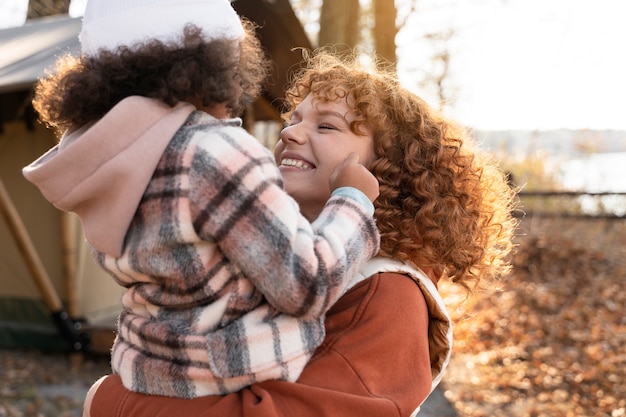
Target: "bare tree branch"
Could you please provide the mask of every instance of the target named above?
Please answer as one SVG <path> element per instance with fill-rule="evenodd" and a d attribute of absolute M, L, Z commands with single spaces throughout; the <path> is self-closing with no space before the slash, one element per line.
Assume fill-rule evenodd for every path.
<path fill-rule="evenodd" d="M 409 11 L 405 14 L 397 25 L 397 27 L 398 31 L 402 30 L 405 27 L 410 16 L 416 13 L 418 0 L 411 0 L 410 4 L 409 5 Z"/>

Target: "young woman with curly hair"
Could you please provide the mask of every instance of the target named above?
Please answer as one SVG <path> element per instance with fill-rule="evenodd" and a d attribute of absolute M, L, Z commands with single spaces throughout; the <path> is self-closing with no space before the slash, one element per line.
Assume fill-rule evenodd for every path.
<path fill-rule="evenodd" d="M 375 160 L 368 166 L 379 181 L 380 194 L 375 203 L 375 215 L 381 236 L 381 249 L 378 255 L 398 259 L 421 269 L 431 270 L 435 278 L 445 277 L 469 287 L 471 282 L 500 275 L 507 270 L 506 257 L 511 250 L 515 221 L 511 215 L 514 194 L 496 163 L 476 146 L 466 129 L 444 117 L 417 96 L 403 88 L 396 77 L 389 73 L 368 71 L 358 66 L 356 62 L 343 62 L 337 57 L 327 53 L 318 53 L 312 57 L 307 66 L 299 72 L 286 95 L 286 101 L 291 111 L 310 96 L 320 102 L 347 100 L 355 116 L 350 127 L 353 132 L 373 131 Z M 287 191 L 297 199 L 297 191 L 286 182 Z"/>
<path fill-rule="evenodd" d="M 380 196 L 374 201 L 376 221 L 381 235 L 380 253 L 359 270 L 365 279 L 353 286 L 330 310 L 326 319 L 326 338 L 307 365 L 296 383 L 273 380 L 254 384 L 236 393 L 184 401 L 170 398 L 141 396 L 126 390 L 115 375 L 104 378 L 98 390 L 92 390 L 90 397 L 93 401 L 86 411 L 93 417 L 166 415 L 171 416 L 361 416 L 413 416 L 441 379 L 448 362 L 452 344 L 450 320 L 436 286 L 439 281 L 449 279 L 467 288 L 489 281 L 506 272 L 516 222 L 512 216 L 514 194 L 496 163 L 477 147 L 464 129 L 441 115 L 418 97 L 402 87 L 393 75 L 364 68 L 355 60 L 340 59 L 322 50 L 308 56 L 286 94 L 285 126 L 274 153 L 281 168 L 286 190 L 299 202 L 302 212 L 309 218 L 315 217 L 323 207 L 328 191 L 324 186 L 331 174 L 330 167 L 349 152 L 358 152 L 380 183 Z"/>
<path fill-rule="evenodd" d="M 241 119 L 235 118 L 259 92 L 268 66 L 251 25 L 243 24 L 228 0 L 89 0 L 83 21 L 80 56 L 60 59 L 57 71 L 39 82 L 34 103 L 43 120 L 63 133 L 59 144 L 23 170 L 25 174 L 57 208 L 78 213 L 95 261 L 125 288 L 112 357 L 112 368 L 128 389 L 146 394 L 188 398 L 233 392 L 255 382 L 274 379 L 295 381 L 324 336 L 324 315 L 353 282 L 361 265 L 375 254 L 380 246 L 371 203 L 378 193 L 377 179 L 353 156 L 337 161 L 337 169 L 325 185 L 328 192 L 327 203 L 313 220 L 301 215 L 297 203 L 284 191 L 280 172 L 270 151 L 241 127 Z"/>

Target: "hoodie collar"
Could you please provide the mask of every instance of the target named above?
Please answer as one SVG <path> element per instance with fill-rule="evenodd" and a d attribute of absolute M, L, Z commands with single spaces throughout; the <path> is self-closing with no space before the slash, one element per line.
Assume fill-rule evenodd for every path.
<path fill-rule="evenodd" d="M 124 237 L 149 181 L 167 145 L 195 108 L 187 103 L 180 103 L 172 108 L 157 100 L 136 96 L 131 96 L 121 101 L 101 119 L 92 125 L 66 134 L 60 143 L 31 164 L 23 169 L 24 177 L 38 186 L 44 196 L 59 209 L 76 213 L 80 217 L 86 238 L 95 249 L 114 256 L 121 256 L 123 249 Z"/>

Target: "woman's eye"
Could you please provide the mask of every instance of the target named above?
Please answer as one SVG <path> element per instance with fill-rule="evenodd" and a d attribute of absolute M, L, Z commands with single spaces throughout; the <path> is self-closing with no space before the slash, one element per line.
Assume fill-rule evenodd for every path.
<path fill-rule="evenodd" d="M 319 125 L 319 128 L 322 129 L 335 130 L 335 127 L 331 125 L 326 124 L 323 124 Z"/>

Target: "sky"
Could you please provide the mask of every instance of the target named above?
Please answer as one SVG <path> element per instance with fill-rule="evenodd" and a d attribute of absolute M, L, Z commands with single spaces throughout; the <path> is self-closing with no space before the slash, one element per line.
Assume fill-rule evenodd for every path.
<path fill-rule="evenodd" d="M 449 42 L 451 82 L 455 90 L 455 101 L 446 111 L 465 124 L 480 129 L 626 129 L 626 24 L 626 2 L 622 0 L 417 0 L 418 8 L 397 39 L 400 70 L 424 66 L 424 55 L 428 55 L 428 47 L 420 34 L 452 29 L 454 34 Z M 407 87 L 415 86 L 416 72 L 402 78 Z"/>
<path fill-rule="evenodd" d="M 424 70 L 429 70 L 434 45 L 424 39 L 424 34 L 454 30 L 447 47 L 451 57 L 449 83 L 454 92 L 453 100 L 445 109 L 446 113 L 468 126 L 476 129 L 493 130 L 522 129 L 526 130 L 569 129 L 626 129 L 626 26 L 623 22 L 626 11 L 626 1 L 620 0 L 417 0 L 417 10 L 408 20 L 397 38 L 400 76 L 404 84 L 432 104 L 438 102 L 429 90 L 420 85 Z M 23 24 L 27 0 L 3 0 L 0 4 L 0 28 Z M 73 0 L 70 14 L 80 15 L 85 0 Z M 403 0 L 396 0 L 400 8 Z"/>

